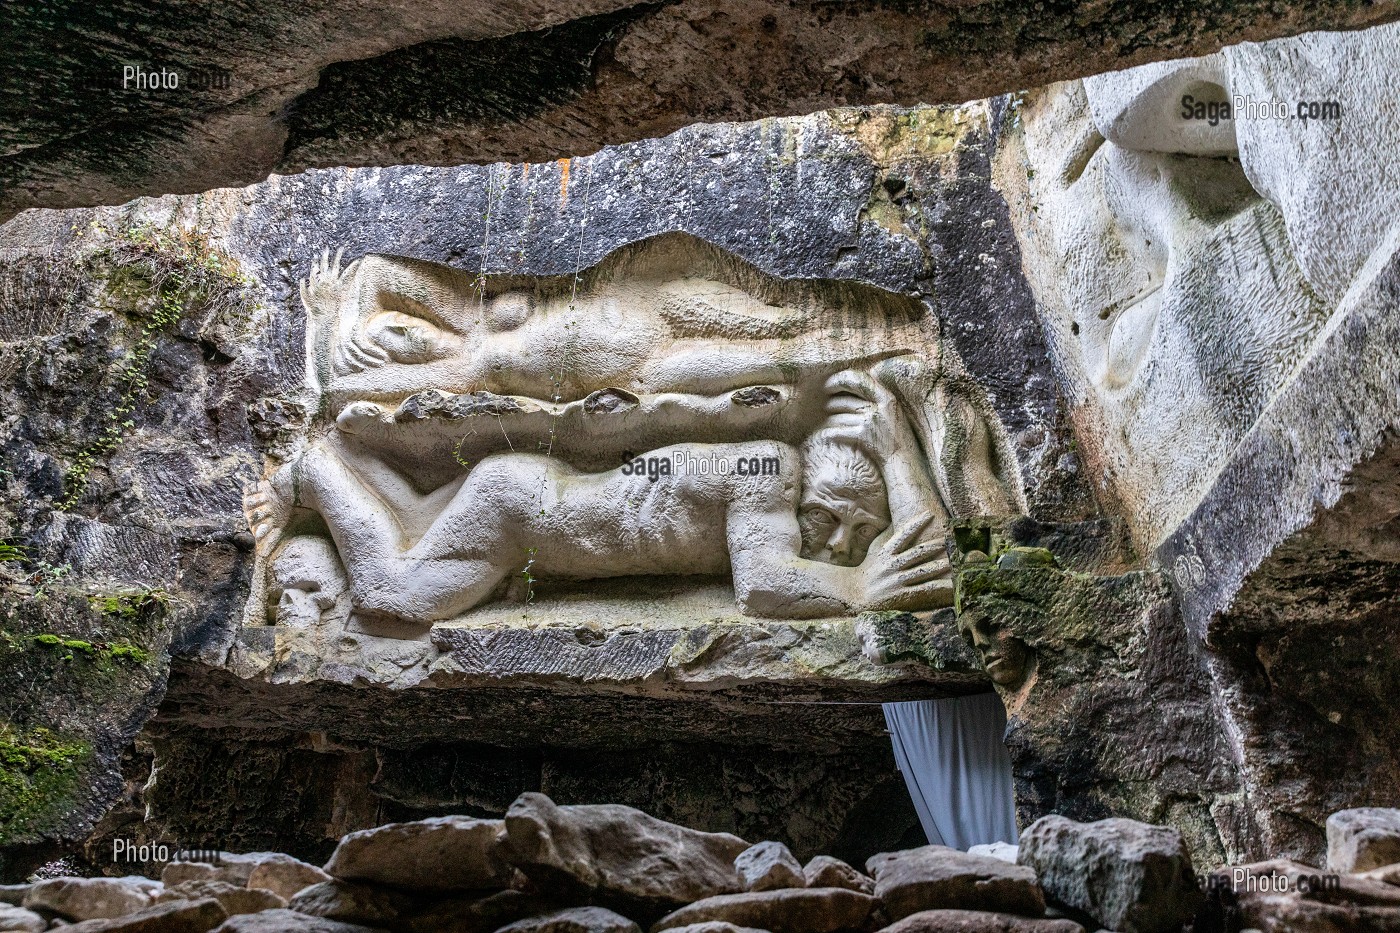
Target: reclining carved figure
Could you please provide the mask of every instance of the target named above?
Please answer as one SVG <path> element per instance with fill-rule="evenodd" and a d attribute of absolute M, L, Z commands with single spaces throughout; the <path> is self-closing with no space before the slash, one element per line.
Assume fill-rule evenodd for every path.
<path fill-rule="evenodd" d="M 437 519 L 414 541 L 375 484 L 401 482 L 333 437 L 316 443 L 250 496 L 249 513 L 260 539 L 285 524 L 285 511 L 294 506 L 315 510 L 323 517 L 345 565 L 356 610 L 426 624 L 451 618 L 487 601 L 525 568 L 538 579 L 585 579 L 637 575 L 732 574 L 737 602 L 744 613 L 775 618 L 813 618 L 882 608 L 919 609 L 948 604 L 952 594 L 943 542 L 922 540 L 925 531 L 940 533 L 946 516 L 920 462 L 914 433 L 890 390 L 868 374 L 850 370 L 831 379 L 827 422 L 800 448 L 777 441 L 670 445 L 647 454 L 677 464 L 709 462 L 713 470 L 679 469 L 651 477 L 620 468 L 589 474 L 543 454 L 507 452 L 487 456 L 462 479 L 427 495 Z M 741 464 L 776 462 L 776 470 L 744 470 Z"/>

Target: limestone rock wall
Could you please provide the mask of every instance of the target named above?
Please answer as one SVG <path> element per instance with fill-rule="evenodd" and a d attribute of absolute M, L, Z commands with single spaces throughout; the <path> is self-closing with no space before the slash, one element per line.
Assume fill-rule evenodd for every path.
<path fill-rule="evenodd" d="M 1395 513 L 1389 472 L 1396 420 L 1395 269 L 1395 97 L 1387 89 L 1400 38 L 1392 27 L 1229 47 L 1217 56 L 1149 66 L 1048 88 L 1008 102 L 997 164 L 998 187 L 1007 193 L 1033 290 L 1072 403 L 1072 418 L 1107 507 L 1127 520 L 1141 553 L 1168 575 L 1241 774 L 1245 848 L 1320 863 L 1325 815 L 1339 807 L 1395 803 L 1393 718 L 1375 678 L 1389 678 L 1395 659 L 1389 532 Z M 1211 125 L 1209 104 L 1245 105 Z M 1256 110 L 1277 100 L 1283 115 Z M 1203 106 L 1187 116 L 1186 97 Z"/>
<path fill-rule="evenodd" d="M 370 763 L 391 772 L 394 762 L 473 742 L 540 764 L 501 800 L 536 785 L 574 802 L 626 799 L 717 828 L 759 827 L 806 853 L 837 848 L 856 859 L 893 845 L 911 824 L 890 765 L 878 702 L 987 689 L 975 655 L 954 634 L 942 535 L 949 514 L 1026 511 L 1044 521 L 1077 521 L 1097 512 L 1073 446 L 1003 206 L 989 186 L 985 108 L 841 111 L 801 119 L 700 127 L 663 139 L 546 165 L 325 170 L 243 188 L 79 212 L 30 212 L 4 226 L 6 343 L 6 540 L 20 547 L 17 572 L 57 568 L 71 593 L 159 591 L 169 607 L 164 638 L 150 653 L 157 678 L 147 703 L 164 703 L 143 744 L 155 757 L 126 762 L 153 820 L 192 845 L 234 825 L 251 841 L 281 837 L 301 852 L 376 818 L 382 807 L 440 813 L 463 802 L 452 788 L 370 786 Z M 504 334 L 514 294 L 538 295 L 573 314 L 573 300 L 600 294 L 589 314 L 608 314 L 606 288 L 658 250 L 674 272 L 712 282 L 699 305 L 645 304 L 690 326 L 789 347 L 806 314 L 823 307 L 828 327 L 871 308 L 886 321 L 904 320 L 897 342 L 873 347 L 879 356 L 920 358 L 930 379 L 898 417 L 923 439 L 905 446 L 930 504 L 942 514 L 917 559 L 930 563 L 923 595 L 908 607 L 944 636 L 929 664 L 875 665 L 862 654 L 855 610 L 823 607 L 816 618 L 780 619 L 735 603 L 735 577 L 641 576 L 576 585 L 540 564 L 519 593 L 507 587 L 451 624 L 404 626 L 354 594 L 336 595 L 306 556 L 278 564 L 258 537 L 261 505 L 243 500 L 301 446 L 387 430 L 388 459 L 429 440 L 402 468 L 429 471 L 415 481 L 442 484 L 488 453 L 458 450 L 477 385 L 449 375 L 405 387 L 359 386 L 367 370 L 307 328 L 334 257 L 370 278 L 352 278 L 354 295 L 325 307 L 394 364 L 377 372 L 410 374 L 465 358 L 432 356 L 486 314 Z M 632 418 L 616 451 L 555 434 L 573 469 L 620 472 L 624 446 L 769 437 L 774 443 L 798 444 L 826 415 L 825 378 L 850 364 L 803 350 L 801 337 L 746 391 L 720 385 L 718 421 L 703 395 L 658 395 L 596 375 L 596 382 L 550 390 L 549 354 L 508 356 L 504 379 L 544 373 L 534 395 L 561 426 L 570 418 Z M 252 741 L 269 767 L 251 771 L 245 792 L 209 812 L 214 780 L 202 762 L 237 760 Z M 819 569 L 818 579 L 859 580 L 859 559 L 809 528 L 791 544 Z M 298 774 L 317 772 L 347 801 L 337 823 L 286 797 Z M 703 787 L 670 802 L 660 775 L 688 756 L 710 763 Z M 107 776 L 89 806 L 94 815 L 120 788 L 119 756 L 130 735 L 106 736 L 97 757 Z M 25 728 L 70 725 L 44 691 L 20 691 L 17 710 Z M 485 403 L 493 447 L 512 452 L 497 415 L 522 390 L 498 385 Z M 297 534 L 327 542 L 324 515 L 303 509 Z M 744 412 L 775 401 L 794 413 L 745 427 Z M 455 784 L 492 780 L 482 755 Z M 33 826 L 33 839 L 72 837 L 69 825 Z M 425 363 L 415 357 L 430 321 L 437 333 Z M 25 606 L 32 594 L 14 587 L 5 599 Z"/>
<path fill-rule="evenodd" d="M 549 164 L 317 170 L 232 189 L 89 210 L 26 212 L 0 228 L 0 375 L 8 662 L 23 670 L 39 635 L 144 653 L 117 678 L 123 700 L 95 729 L 82 712 L 103 699 L 70 675 L 17 691 L 5 740 L 43 758 L 48 733 L 83 749 L 93 792 L 63 786 L 8 844 L 43 845 L 84 835 L 111 799 L 128 797 L 97 835 L 146 807 L 150 830 L 189 844 L 268 846 L 320 857 L 331 839 L 384 819 L 466 811 L 494 818 L 519 792 L 543 789 L 568 804 L 620 800 L 711 830 L 749 833 L 856 860 L 899 844 L 912 816 L 893 777 L 878 702 L 998 689 L 1009 707 L 1023 821 L 1051 811 L 1176 823 L 1203 861 L 1320 852 L 1323 818 L 1342 807 L 1394 804 L 1393 773 L 1390 436 L 1395 426 L 1393 163 L 1386 67 L 1400 38 L 1383 27 L 1237 48 L 959 107 L 830 111 L 797 119 L 706 125 Z M 1183 94 L 1218 104 L 1233 92 L 1342 103 L 1341 119 L 1288 125 L 1180 118 Z M 775 464 L 740 484 L 659 468 L 675 452 Z M 54 613 L 61 600 L 101 607 L 109 596 L 161 610 L 119 620 Z M 35 791 L 32 774 L 12 772 L 3 786 Z"/>

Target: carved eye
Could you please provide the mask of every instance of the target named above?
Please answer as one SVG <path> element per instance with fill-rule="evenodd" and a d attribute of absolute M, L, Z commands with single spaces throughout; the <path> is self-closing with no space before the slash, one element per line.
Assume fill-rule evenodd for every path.
<path fill-rule="evenodd" d="M 870 541 L 878 534 L 878 530 L 875 525 L 863 524 L 857 530 L 857 534 L 860 539 L 864 541 Z"/>
<path fill-rule="evenodd" d="M 813 524 L 821 526 L 828 526 L 834 523 L 834 518 L 827 510 L 817 507 L 813 507 L 804 511 L 804 517 Z"/>

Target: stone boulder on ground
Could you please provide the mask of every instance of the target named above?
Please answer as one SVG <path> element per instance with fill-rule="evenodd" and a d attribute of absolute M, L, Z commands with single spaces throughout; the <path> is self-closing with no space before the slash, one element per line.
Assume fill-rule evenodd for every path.
<path fill-rule="evenodd" d="M 0 886 L 0 904 L 9 904 L 15 906 L 20 906 L 33 884 L 7 884 Z"/>
<path fill-rule="evenodd" d="M 210 860 L 174 861 L 167 864 L 162 871 L 161 880 L 165 885 L 174 885 L 193 880 L 207 881 L 214 880 L 245 886 L 249 878 L 258 865 L 271 858 L 281 857 L 279 853 L 264 852 L 242 853 L 217 852 Z"/>
<path fill-rule="evenodd" d="M 168 886 L 154 899 L 159 903 L 180 900 L 194 901 L 202 898 L 211 897 L 218 901 L 228 916 L 260 912 L 266 910 L 287 907 L 287 899 L 266 890 L 245 888 L 223 881 L 187 881 L 173 886 Z"/>
<path fill-rule="evenodd" d="M 56 878 L 35 883 L 24 899 L 23 907 L 31 910 L 51 912 L 69 920 L 78 921 L 114 918 L 133 913 L 150 905 L 160 886 L 146 879 L 139 879 L 144 885 L 133 879 L 103 878 Z"/>
<path fill-rule="evenodd" d="M 287 905 L 292 910 L 309 915 L 365 925 L 383 925 L 394 921 L 415 906 L 414 898 L 400 892 L 347 881 L 334 880 L 313 885 L 299 892 Z"/>
<path fill-rule="evenodd" d="M 1194 917 L 1202 898 L 1185 844 L 1178 830 L 1119 818 L 1106 819 L 1092 823 L 1079 823 L 1055 814 L 1037 820 L 1021 834 L 1018 861 L 1035 872 L 1047 895 L 1068 906 L 1087 913 L 1109 929 L 1125 933 L 1174 933 Z"/>
<path fill-rule="evenodd" d="M 647 915 L 717 895 L 740 891 L 740 881 L 733 862 L 750 844 L 730 834 L 702 832 L 659 820 L 639 810 L 619 805 L 559 806 L 542 794 L 525 793 L 511 805 L 505 817 L 507 861 L 521 869 L 541 890 L 564 897 L 583 896 L 630 911 L 632 907 Z"/>
<path fill-rule="evenodd" d="M 497 933 L 641 933 L 640 928 L 636 923 L 608 909 L 599 907 L 575 907 L 520 920 L 501 928 Z"/>
<path fill-rule="evenodd" d="M 456 891 L 504 889 L 509 886 L 512 871 L 501 857 L 499 838 L 504 828 L 501 820 L 482 820 L 459 816 L 449 816 L 412 822 L 391 824 L 349 834 L 343 838 L 325 867 L 326 873 L 336 878 L 421 890 Z"/>
<path fill-rule="evenodd" d="M 715 896 L 692 903 L 663 917 L 653 925 L 651 933 L 715 921 L 778 933 L 866 933 L 879 925 L 879 902 L 873 897 L 841 888 L 802 888 Z"/>
<path fill-rule="evenodd" d="M 6 903 L 0 903 L 0 930 L 9 933 L 41 933 L 49 927 L 47 921 L 40 915 L 32 911 Z"/>
<path fill-rule="evenodd" d="M 874 894 L 874 881 L 845 862 L 830 856 L 817 855 L 803 869 L 806 886 L 815 888 L 822 887 L 832 887 L 843 888 L 866 894 Z"/>
<path fill-rule="evenodd" d="M 760 891 L 806 887 L 807 883 L 801 866 L 786 845 L 775 841 L 765 841 L 752 846 L 740 854 L 735 860 L 734 865 L 739 877 L 741 888 L 745 891 Z"/>
<path fill-rule="evenodd" d="M 330 876 L 320 868 L 287 855 L 275 855 L 259 863 L 250 874 L 247 883 L 248 889 L 259 889 L 269 891 L 287 900 L 305 888 L 318 883 L 331 880 Z"/>
<path fill-rule="evenodd" d="M 233 917 L 215 929 L 212 933 L 385 933 L 380 929 L 336 921 L 320 917 L 313 917 L 287 909 L 275 909 L 254 914 L 249 914 Z"/>
<path fill-rule="evenodd" d="M 958 910 L 931 910 L 913 914 L 884 929 L 879 933 L 1084 933 L 1084 928 L 1073 921 L 1062 919 L 1030 918 L 1000 913 Z"/>
<path fill-rule="evenodd" d="M 1331 815 L 1326 822 L 1327 846 L 1327 869 L 1336 872 L 1360 872 L 1400 863 L 1400 809 L 1371 807 L 1338 811 Z"/>
<path fill-rule="evenodd" d="M 214 898 L 203 898 L 194 901 L 182 900 L 158 903 L 118 918 L 84 921 L 62 929 L 67 933 L 207 933 L 226 919 L 228 915 Z"/>
<path fill-rule="evenodd" d="M 1037 917 L 1045 912 L 1044 896 L 1032 870 L 993 858 L 974 855 L 944 846 L 931 845 L 915 849 L 875 855 L 866 862 L 875 882 L 875 892 L 892 921 L 923 911 L 952 909 L 1002 912 Z"/>

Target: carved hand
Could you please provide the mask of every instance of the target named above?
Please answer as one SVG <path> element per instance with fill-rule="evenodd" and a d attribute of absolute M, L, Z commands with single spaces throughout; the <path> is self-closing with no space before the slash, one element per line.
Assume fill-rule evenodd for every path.
<path fill-rule="evenodd" d="M 831 377 L 824 386 L 829 394 L 826 410 L 829 416 L 823 427 L 834 437 L 859 448 L 878 463 L 882 463 L 899 448 L 908 443 L 909 430 L 894 394 L 866 373 L 858 370 L 846 370 Z"/>
<path fill-rule="evenodd" d="M 921 537 L 936 517 L 931 513 L 924 513 L 891 533 L 872 548 L 858 569 L 861 593 L 857 602 L 860 610 L 893 609 L 909 610 L 935 608 L 950 604 L 952 595 L 951 582 L 951 568 L 942 541 L 922 541 Z"/>

